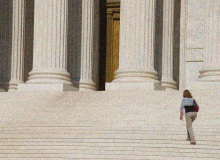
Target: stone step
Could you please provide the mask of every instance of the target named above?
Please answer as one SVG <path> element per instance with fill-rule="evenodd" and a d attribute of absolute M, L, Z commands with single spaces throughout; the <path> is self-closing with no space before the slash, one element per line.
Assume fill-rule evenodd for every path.
<path fill-rule="evenodd" d="M 149 126 L 153 125 L 157 125 L 158 127 L 158 124 L 170 126 L 174 127 L 179 126 L 183 127 L 184 129 L 186 125 L 185 118 L 183 122 L 179 120 L 179 116 L 177 115 L 174 120 L 157 119 L 158 120 L 152 119 L 149 121 L 145 119 L 134 120 L 130 119 L 124 120 L 126 119 L 118 119 L 119 121 L 115 120 L 117 119 L 111 120 L 107 120 L 105 121 L 100 119 L 99 121 L 97 118 L 96 122 L 90 122 L 88 118 L 87 123 L 86 123 L 86 119 L 83 123 L 87 125 L 83 126 L 83 124 L 81 125 L 84 127 L 95 127 L 100 128 L 104 127 L 119 128 L 126 128 L 126 126 L 132 127 L 135 128 L 149 128 Z M 203 122 L 205 121 L 201 120 L 203 121 L 199 121 L 202 119 L 197 119 L 193 124 L 194 128 L 208 128 L 205 126 L 209 126 L 210 129 L 220 128 L 217 126 L 220 126 L 220 123 L 216 116 L 215 120 L 210 119 L 210 121 Z M 0 125 L 0 130 L 4 128 L 9 126 L 11 124 L 2 124 L 4 125 Z M 47 125 L 53 124 L 53 122 L 48 121 L 44 123 L 42 122 L 38 122 Z M 26 123 L 31 125 L 31 122 L 16 122 L 18 125 L 24 123 L 22 124 Z M 70 123 L 78 123 L 74 121 Z M 169 128 L 171 127 L 167 127 L 167 129 Z"/>
<path fill-rule="evenodd" d="M 96 134 L 98 135 L 92 134 L 60 134 L 54 135 L 56 134 L 43 135 L 44 134 L 39 135 L 35 135 L 31 137 L 32 136 L 24 135 L 24 137 L 21 133 L 17 138 L 16 136 L 16 132 L 15 134 L 11 134 L 6 137 L 1 137 L 1 140 L 6 139 L 4 140 L 10 139 L 14 139 L 18 138 L 23 139 L 57 139 L 61 138 L 66 139 L 83 139 L 96 138 L 103 139 L 112 138 L 123 139 L 123 136 L 126 136 L 126 140 L 129 135 L 129 139 L 141 139 L 141 140 L 145 139 L 149 139 L 151 138 L 150 136 L 156 137 L 162 135 L 160 134 L 151 135 L 149 134 L 116 134 L 112 133 L 106 134 Z M 211 137 L 216 137 L 216 139 L 219 135 L 218 134 L 214 135 L 198 134 L 195 132 L 197 136 L 201 137 L 204 141 L 206 136 L 207 138 Z M 164 135 L 165 133 L 167 137 L 173 137 L 171 136 L 175 135 L 175 137 L 181 138 L 181 137 L 186 135 L 186 131 L 185 133 L 177 134 L 166 134 L 164 131 Z M 156 138 L 159 139 L 165 139 L 163 138 Z M 136 138 L 132 138 L 135 137 L 136 135 Z"/>
<path fill-rule="evenodd" d="M 66 151 L 62 154 L 58 153 L 55 152 L 57 151 L 51 151 L 43 150 L 39 153 L 27 151 L 30 153 L 15 153 L 17 152 L 4 153 L 0 154 L 1 159 L 2 158 L 10 158 L 8 157 L 15 158 L 43 158 L 64 158 L 75 159 L 79 158 L 90 159 L 88 158 L 99 159 L 101 158 L 106 159 L 141 159 L 146 158 L 144 159 L 149 159 L 149 157 L 156 157 L 161 156 L 165 158 L 166 160 L 166 157 L 173 157 L 173 158 L 177 157 L 188 158 L 190 159 L 191 157 L 199 159 L 202 158 L 213 158 L 218 159 L 220 158 L 218 152 L 217 154 L 213 153 L 208 154 L 206 153 L 198 153 L 194 151 L 190 152 L 178 152 L 172 151 L 168 152 L 160 151 L 157 152 L 153 151 L 149 152 L 145 151 L 97 151 L 97 152 L 85 150 L 78 150 L 74 151 L 74 153 Z"/>
<path fill-rule="evenodd" d="M 164 158 L 164 156 L 149 156 L 146 158 L 147 157 L 137 158 L 135 160 L 151 160 L 153 159 L 160 160 L 158 159 L 163 160 Z M 185 157 L 167 157 L 169 156 L 165 157 L 166 159 L 167 160 L 189 160 L 189 157 L 183 158 Z M 33 158 L 7 158 L 7 160 L 33 160 Z M 95 158 L 90 157 L 86 158 L 87 159 L 92 160 L 103 160 L 103 158 L 99 158 L 97 157 Z M 46 158 L 48 160 L 64 160 L 63 158 Z M 199 160 L 215 160 L 213 159 L 217 160 L 214 158 L 199 158 Z M 116 158 L 112 159 L 113 158 L 107 158 L 107 157 L 104 159 L 111 160 L 121 160 L 120 158 Z M 74 160 L 84 160 L 86 159 L 85 158 L 74 158 Z M 133 160 L 135 159 L 133 158 L 126 157 L 126 160 Z M 198 160 L 198 158 L 196 158 L 190 157 L 190 160 Z M 41 160 L 45 160 L 45 158 L 39 158 L 40 157 L 34 159 Z M 0 160 L 5 160 L 5 158 L 0 158 Z M 65 160 L 67 159 L 72 159 L 70 158 L 65 158 Z"/>
<path fill-rule="evenodd" d="M 156 157 L 163 157 L 163 159 L 167 159 L 172 157 L 172 159 L 174 158 L 178 159 L 179 157 L 184 158 L 189 160 L 189 159 L 191 160 L 191 158 L 202 159 L 219 159 L 219 155 L 218 154 L 214 155 L 198 154 L 194 153 L 188 154 L 190 153 L 175 153 L 170 152 L 166 153 L 167 152 L 161 152 L 157 154 L 156 155 L 153 151 L 152 153 L 146 152 L 140 155 L 139 154 L 137 155 L 131 152 L 132 153 L 127 153 L 114 155 L 114 153 L 110 152 L 105 152 L 105 155 L 95 155 L 75 154 L 72 156 L 70 156 L 70 158 L 75 159 L 80 159 L 78 158 L 85 159 L 121 159 L 130 159 L 141 160 L 156 159 Z"/>
<path fill-rule="evenodd" d="M 187 157 L 208 158 L 220 158 L 219 150 L 211 150 L 202 149 L 204 150 L 194 149 L 182 149 L 184 148 L 177 149 L 172 147 L 170 148 L 135 148 L 132 150 L 105 150 L 105 148 L 101 149 L 97 149 L 93 147 L 94 148 L 88 149 L 84 148 L 80 149 L 68 149 L 62 150 L 64 149 L 54 150 L 51 149 L 47 150 L 43 149 L 39 150 L 0 150 L 1 151 L 0 156 L 1 158 L 5 157 L 5 156 L 14 158 L 17 157 L 35 157 L 36 155 L 40 155 L 37 157 L 48 156 L 46 157 L 51 157 L 60 158 L 60 156 L 65 157 L 65 156 L 71 158 L 85 158 L 89 156 L 91 158 L 100 157 L 98 158 L 105 157 L 111 158 L 115 157 L 116 158 L 134 157 L 138 158 L 140 155 L 140 157 L 149 156 L 162 156 L 167 157 L 165 156 L 174 157 Z"/>
<path fill-rule="evenodd" d="M 6 156 L 4 157 L 6 158 L 0 158 L 0 160 L 5 160 L 7 157 L 7 160 L 33 160 L 33 158 L 10 158 Z M 64 158 L 51 158 L 47 157 L 46 160 L 64 160 Z M 34 159 L 41 160 L 45 160 L 45 158 L 38 158 L 40 157 Z M 66 159 L 67 159 L 67 158 L 66 157 Z"/>
<path fill-rule="evenodd" d="M 178 149 L 183 148 L 187 148 L 189 149 L 193 147 L 193 148 L 197 149 L 216 150 L 220 150 L 219 145 L 218 145 L 220 141 L 216 141 L 206 140 L 197 139 L 197 145 L 195 146 L 189 145 L 189 141 L 187 141 L 184 139 L 165 139 L 167 140 L 163 139 L 150 139 L 146 140 L 124 139 L 68 139 L 69 141 L 67 142 L 63 139 L 58 139 L 61 141 L 57 143 L 57 139 L 52 142 L 51 142 L 47 139 L 42 140 L 41 142 L 31 141 L 31 142 L 24 139 L 23 140 L 23 141 L 18 142 L 11 140 L 11 142 L 1 142 L 0 145 L 2 150 L 13 149 L 15 148 L 20 149 L 26 148 L 27 149 L 41 149 L 39 148 L 46 149 L 56 149 L 57 147 L 61 149 L 64 148 L 75 148 L 80 147 L 85 148 L 89 146 L 89 147 L 100 148 L 98 147 L 104 148 L 108 148 L 117 150 L 119 148 L 126 150 L 126 148 L 151 147 L 157 148 L 168 147 L 174 147 Z M 175 141 L 177 142 L 172 142 Z M 133 143 L 135 144 L 130 144 Z"/>
<path fill-rule="evenodd" d="M 156 146 L 154 147 L 163 146 L 170 146 L 168 145 L 174 146 L 178 146 L 186 148 L 191 146 L 187 145 L 190 143 L 184 139 L 104 139 L 106 138 L 100 139 L 70 139 L 71 138 L 63 139 L 35 139 L 31 138 L 33 139 L 17 139 L 17 141 L 13 139 L 6 139 L 11 141 L 10 142 L 2 140 L 0 144 L 2 147 L 13 146 L 65 146 L 72 146 L 76 145 L 77 146 L 83 146 L 87 145 L 96 146 L 123 147 L 123 146 L 128 147 L 132 147 L 141 146 L 139 147 L 146 146 Z M 219 139 L 218 141 L 206 140 L 197 139 L 197 143 L 198 145 L 194 148 L 209 148 L 218 149 L 219 147 Z"/>
<path fill-rule="evenodd" d="M 26 128 L 27 129 L 42 129 L 46 128 L 51 129 L 55 128 L 62 129 L 74 129 L 79 130 L 83 129 L 88 130 L 86 129 L 105 130 L 114 130 L 121 131 L 132 130 L 143 131 L 151 129 L 149 128 L 159 129 L 163 129 L 163 128 L 171 130 L 176 130 L 176 128 L 180 129 L 184 127 L 182 126 L 185 126 L 185 121 L 181 121 L 178 119 L 177 123 L 179 124 L 173 123 L 177 121 L 173 121 L 172 123 L 168 122 L 160 123 L 154 123 L 148 124 L 148 127 L 143 126 L 139 127 L 139 126 L 134 127 L 128 126 L 124 126 L 116 127 L 112 128 L 112 126 L 105 126 L 99 125 L 93 126 L 89 124 L 90 123 L 85 120 L 77 121 L 77 124 L 74 123 L 76 122 L 66 123 L 61 123 L 63 122 L 57 123 L 43 123 L 44 121 L 37 123 L 32 123 L 28 121 L 24 121 L 21 123 L 4 123 L 0 123 L 0 131 L 6 129 L 13 129 L 15 128 L 20 129 L 18 128 L 22 129 Z M 195 124 L 195 128 L 201 127 L 201 129 L 212 129 L 219 130 L 220 128 L 220 126 L 216 126 L 215 124 L 206 125 L 206 123 L 197 125 L 199 123 L 197 120 L 192 123 Z M 93 124 L 97 123 L 99 121 L 92 121 L 94 122 L 90 122 Z M 169 127 L 173 125 L 176 125 L 175 128 L 171 127 Z"/>
<path fill-rule="evenodd" d="M 3 160 L 11 158 L 13 159 L 17 159 L 16 160 L 20 158 L 21 159 L 23 160 L 25 158 L 26 160 L 26 158 L 30 159 L 34 160 L 32 159 L 36 159 L 38 160 L 39 158 L 44 159 L 59 159 L 59 158 L 63 160 L 68 159 L 68 155 L 66 154 L 38 154 L 40 153 L 32 154 L 34 153 L 30 154 L 31 153 L 23 154 L 18 154 L 14 153 L 6 154 L 2 153 L 4 154 L 0 154 L 0 158 L 5 159 Z"/>
<path fill-rule="evenodd" d="M 176 124 L 170 124 L 166 125 L 160 124 L 162 125 L 156 125 L 152 126 L 148 125 L 147 127 L 143 127 L 137 128 L 139 127 L 131 128 L 133 127 L 119 128 L 109 128 L 105 126 L 103 128 L 98 126 L 96 127 L 75 127 L 71 126 L 67 127 L 63 126 L 47 126 L 25 126 L 17 127 L 19 126 L 14 127 L 12 126 L 2 127 L 0 130 L 2 132 L 7 133 L 22 132 L 20 133 L 39 132 L 53 133 L 56 132 L 62 132 L 67 133 L 65 132 L 84 133 L 132 133 L 137 133 L 135 134 L 141 133 L 156 132 L 165 131 L 169 133 L 170 132 L 176 132 L 180 133 L 184 131 L 185 131 L 186 127 L 185 124 L 180 125 L 176 126 L 174 125 Z M 193 128 L 195 129 L 193 130 L 200 132 L 215 133 L 219 133 L 220 129 L 220 128 L 214 126 L 201 126 L 197 124 L 195 124 Z M 175 126 L 176 127 L 174 129 L 173 126 Z"/>
<path fill-rule="evenodd" d="M 182 136 L 178 139 L 171 139 L 173 138 L 167 139 L 163 139 L 159 138 L 155 139 L 133 139 L 105 138 L 88 139 L 84 138 L 57 138 L 5 138 L 1 139 L 0 144 L 0 145 L 4 146 L 11 145 L 35 145 L 33 144 L 40 145 L 81 145 L 79 144 L 86 145 L 92 145 L 93 143 L 98 146 L 102 145 L 107 146 L 136 146 L 148 144 L 187 144 L 188 146 L 188 142 L 185 140 L 185 136 Z M 201 145 L 208 145 L 216 147 L 218 147 L 220 142 L 219 140 L 203 140 L 199 139 L 198 142 Z"/>
<path fill-rule="evenodd" d="M 162 135 L 160 134 L 175 135 L 183 135 L 186 133 L 186 129 L 182 129 L 174 131 L 160 130 L 158 130 L 154 129 L 156 130 L 140 131 L 118 131 L 99 131 L 91 130 L 93 131 L 87 130 L 65 130 L 33 130 L 29 131 L 25 130 L 18 131 L 16 130 L 6 131 L 2 131 L 3 134 L 14 135 L 14 134 L 19 135 L 25 135 L 29 134 L 34 135 L 41 135 L 45 134 L 52 135 L 80 135 L 78 134 L 85 135 L 95 135 L 93 134 L 100 135 L 108 135 L 115 134 L 113 135 L 128 134 L 138 135 L 143 134 L 143 135 L 150 134 L 157 134 Z M 204 130 L 196 129 L 194 127 L 194 131 L 197 135 L 212 136 L 217 136 L 219 135 L 219 131 Z"/>
<path fill-rule="evenodd" d="M 137 158 L 137 156 L 135 160 L 165 160 L 163 159 L 170 160 L 190 160 L 188 159 L 193 160 L 198 160 L 198 158 L 189 157 L 183 158 L 185 157 L 171 157 L 165 156 L 167 157 L 161 156 L 146 156 L 148 157 Z M 86 159 L 87 159 L 92 160 L 103 160 L 103 158 L 98 158 L 99 157 L 95 158 L 86 158 Z M 199 158 L 199 160 L 213 160 L 216 158 Z M 120 158 L 116 158 L 114 159 L 110 158 L 106 158 L 104 159 L 111 160 L 121 160 Z M 85 158 L 79 158 L 74 158 L 74 160 L 85 160 L 85 159 Z M 134 158 L 132 158 L 126 157 L 126 160 L 134 160 Z"/>
<path fill-rule="evenodd" d="M 145 137 L 146 135 L 150 135 L 151 137 L 152 133 L 155 137 L 156 135 L 177 136 L 181 136 L 186 134 L 186 128 L 185 126 L 179 127 L 175 127 L 175 129 L 171 129 L 167 127 L 150 127 L 148 126 L 149 129 L 139 129 L 137 128 L 133 129 L 119 130 L 113 129 L 115 130 L 106 129 L 100 130 L 100 128 L 90 128 L 86 129 L 78 128 L 79 129 L 68 127 L 48 127 L 50 128 L 42 127 L 36 127 L 38 128 L 30 127 L 17 128 L 9 129 L 1 129 L 1 134 L 2 132 L 1 138 L 29 138 L 33 137 L 35 138 L 39 137 L 41 138 L 46 136 L 47 137 L 52 137 L 56 138 L 63 137 L 72 137 L 76 138 L 77 137 L 86 138 L 94 137 L 94 136 L 99 138 L 104 137 L 111 137 L 109 138 L 121 136 L 140 137 Z M 214 137 L 218 139 L 220 137 L 219 132 L 220 129 L 214 128 L 202 128 L 194 127 L 194 131 L 196 135 L 202 138 L 203 137 Z"/>
<path fill-rule="evenodd" d="M 120 134 L 108 133 L 104 134 L 92 133 L 94 134 L 86 133 L 82 134 L 70 133 L 52 133 L 54 134 L 48 133 L 40 133 L 34 134 L 36 133 L 31 134 L 15 133 L 17 132 L 9 134 L 8 133 L 4 134 L 4 133 L 0 136 L 2 139 L 11 138 L 73 138 L 77 139 L 82 138 L 88 139 L 102 138 L 129 139 L 149 139 L 153 138 L 157 139 L 161 137 L 162 134 L 163 136 L 162 140 L 163 139 L 169 139 L 173 138 L 174 139 L 178 139 L 183 136 L 185 136 L 186 132 L 184 133 L 172 133 L 160 132 L 158 133 L 152 132 L 148 134 L 149 133 L 130 134 L 126 133 Z M 208 134 L 204 133 L 204 134 L 195 132 L 197 139 L 206 140 L 212 140 L 213 138 L 217 140 L 219 140 L 220 139 L 220 135 L 218 134 Z"/>
<path fill-rule="evenodd" d="M 145 157 L 140 158 L 140 157 L 135 159 L 135 160 L 152 160 L 152 159 L 159 160 L 164 160 L 165 157 L 166 159 L 167 160 L 189 160 L 189 157 L 183 158 L 185 157 L 171 157 L 165 156 L 167 157 L 161 156 L 148 156 L 147 158 Z M 33 158 L 12 158 L 7 158 L 7 160 L 33 160 L 33 159 Z M 96 158 L 89 157 L 87 158 L 86 159 L 93 160 L 103 160 L 103 158 L 96 157 Z M 64 160 L 63 158 L 46 158 L 48 160 Z M 217 160 L 214 158 L 199 158 L 199 160 L 215 160 L 213 159 Z M 121 158 L 114 158 L 114 159 L 106 157 L 105 159 L 110 160 L 121 160 Z M 84 159 L 86 158 L 74 158 L 74 160 L 86 160 Z M 134 160 L 134 159 L 135 158 L 132 158 L 126 157 L 126 160 Z M 45 158 L 40 158 L 38 157 L 39 158 L 34 158 L 34 159 L 35 159 L 40 160 L 45 160 Z M 196 158 L 190 157 L 190 160 L 198 160 L 198 158 Z M 0 160 L 5 160 L 5 158 L 0 158 Z M 72 159 L 70 158 L 65 158 L 65 160 L 67 159 Z"/>
<path fill-rule="evenodd" d="M 109 144 L 106 142 L 82 142 L 76 142 L 72 140 L 68 142 L 61 142 L 59 143 L 55 141 L 56 142 L 46 142 L 48 141 L 40 142 L 34 142 L 36 141 L 28 142 L 23 141 L 25 142 L 10 143 L 0 144 L 0 150 L 28 150 L 26 149 L 33 150 L 39 150 L 43 149 L 52 150 L 57 150 L 61 149 L 66 150 L 85 150 L 83 149 L 91 150 L 95 149 L 96 150 L 133 150 L 139 148 L 174 148 L 178 150 L 181 149 L 194 149 L 199 152 L 199 151 L 208 150 L 213 150 L 213 152 L 218 152 L 218 154 L 220 150 L 220 146 L 217 145 L 217 142 L 209 141 L 204 143 L 204 141 L 197 141 L 197 145 L 195 146 L 189 145 L 189 141 L 181 141 L 175 140 L 176 142 L 169 141 L 167 140 L 166 142 L 162 142 L 158 140 L 144 141 L 146 143 L 141 142 L 134 144 L 130 143 L 132 142 L 127 142 L 123 144 L 123 142 L 109 142 Z"/>

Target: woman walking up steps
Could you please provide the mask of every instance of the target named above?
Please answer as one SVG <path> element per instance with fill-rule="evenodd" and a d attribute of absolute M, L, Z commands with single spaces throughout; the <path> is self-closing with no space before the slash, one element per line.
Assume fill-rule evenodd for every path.
<path fill-rule="evenodd" d="M 183 113 L 183 109 L 185 109 L 185 115 L 187 131 L 187 140 L 190 140 L 190 144 L 195 145 L 196 145 L 195 135 L 194 134 L 192 126 L 193 121 L 195 120 L 197 116 L 197 112 L 195 106 L 199 106 L 198 105 L 195 99 L 191 97 L 193 96 L 192 95 L 189 90 L 185 90 L 183 93 L 183 97 L 182 102 L 180 108 L 180 120 L 181 120 L 184 118 L 182 117 Z"/>

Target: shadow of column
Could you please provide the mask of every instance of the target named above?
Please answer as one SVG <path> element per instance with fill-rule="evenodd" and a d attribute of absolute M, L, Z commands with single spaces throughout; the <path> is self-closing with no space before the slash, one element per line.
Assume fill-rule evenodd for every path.
<path fill-rule="evenodd" d="M 154 67 L 155 69 L 158 73 L 158 79 L 161 80 L 162 74 L 162 56 L 163 34 L 163 0 L 158 0 L 156 1 L 156 5 L 155 22 L 155 43 L 154 58 Z"/>
<path fill-rule="evenodd" d="M 101 17 L 100 6 L 101 8 L 99 1 L 95 1 L 94 4 L 94 24 L 95 22 L 93 32 L 94 32 L 93 43 L 94 41 L 93 50 L 93 54 L 92 71 L 92 79 L 93 81 L 96 85 L 96 90 L 99 90 L 99 64 L 100 64 L 99 62 L 100 58 L 99 60 L 100 54 L 100 24 L 101 26 L 100 21 L 100 15 Z M 102 40 L 103 42 L 103 39 Z"/>
<path fill-rule="evenodd" d="M 25 13 L 25 39 L 24 56 L 24 81 L 25 83 L 28 79 L 28 73 L 32 70 L 33 66 L 33 48 L 34 30 L 34 0 L 26 0 Z"/>
<path fill-rule="evenodd" d="M 67 51 L 67 69 L 71 76 L 71 79 L 74 87 L 79 87 L 80 74 L 81 68 L 81 41 L 82 13 L 82 0 L 69 0 L 68 3 L 68 32 Z"/>
<path fill-rule="evenodd" d="M 107 9 L 106 0 L 100 0 L 100 32 L 99 30 L 100 38 L 100 43 L 99 66 L 99 85 L 98 90 L 103 91 L 105 90 L 106 72 L 106 46 L 107 40 L 106 42 L 107 22 Z"/>
<path fill-rule="evenodd" d="M 179 89 L 179 71 L 180 67 L 179 69 L 180 61 L 180 16 L 181 4 L 181 0 L 175 0 L 174 15 L 174 29 L 173 42 L 174 40 L 173 47 L 173 76 L 174 80 L 177 84 L 177 88 Z"/>
<path fill-rule="evenodd" d="M 11 73 L 11 60 L 12 42 L 12 9 L 13 3 L 12 5 L 12 0 L 1 0 L 0 3 L 0 88 L 2 88 L 7 90 L 9 86 L 10 77 Z"/>

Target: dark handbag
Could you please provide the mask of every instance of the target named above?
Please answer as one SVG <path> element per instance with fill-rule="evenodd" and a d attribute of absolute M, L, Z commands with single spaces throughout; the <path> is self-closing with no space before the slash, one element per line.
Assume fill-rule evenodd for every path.
<path fill-rule="evenodd" d="M 196 113 L 197 112 L 199 112 L 199 108 L 195 100 L 194 101 L 194 105 Z"/>
<path fill-rule="evenodd" d="M 199 110 L 199 109 L 198 105 L 195 105 L 195 111 L 198 112 Z"/>

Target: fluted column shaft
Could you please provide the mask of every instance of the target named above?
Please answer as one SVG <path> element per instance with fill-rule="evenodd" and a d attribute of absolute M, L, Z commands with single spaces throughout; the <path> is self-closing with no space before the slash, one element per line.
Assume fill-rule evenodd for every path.
<path fill-rule="evenodd" d="M 173 79 L 173 42 L 174 24 L 174 0 L 164 0 L 163 7 L 163 42 L 162 61 L 162 74 L 161 85 L 167 88 L 168 89 L 176 89 L 176 83 Z"/>
<path fill-rule="evenodd" d="M 213 82 L 220 82 L 220 1 L 218 0 L 207 0 L 206 21 L 206 28 L 207 32 L 206 41 L 206 50 L 204 62 L 204 66 L 200 71 L 200 76 L 199 76 L 202 81 Z"/>
<path fill-rule="evenodd" d="M 67 26 L 68 0 L 35 0 L 35 9 L 34 32 L 34 42 L 33 65 L 33 70 L 29 74 L 29 79 L 27 83 L 60 83 L 71 84 L 70 80 L 70 76 L 67 70 Z"/>
<path fill-rule="evenodd" d="M 127 81 L 131 82 L 140 81 L 153 81 L 157 80 L 157 73 L 154 68 L 154 53 L 155 21 L 155 0 L 121 0 L 120 26 L 120 38 L 119 61 L 119 68 L 116 72 L 115 79 L 114 81 Z"/>
<path fill-rule="evenodd" d="M 25 26 L 25 0 L 13 0 L 13 17 L 12 36 L 12 43 L 11 70 L 11 79 L 9 83 L 9 90 L 12 90 L 17 89 L 17 85 L 21 83 L 23 83 L 24 73 L 23 74 L 24 68 L 24 46 Z"/>
<path fill-rule="evenodd" d="M 94 58 L 95 54 L 99 54 L 97 52 L 98 40 L 96 34 L 99 34 L 96 32 L 99 27 L 98 28 L 98 24 L 96 21 L 96 15 L 98 7 L 98 1 L 94 0 L 82 0 L 82 32 L 81 51 L 81 74 L 80 79 L 79 90 L 83 91 L 88 90 L 94 90 L 96 89 L 96 85 L 93 80 L 93 72 Z"/>

